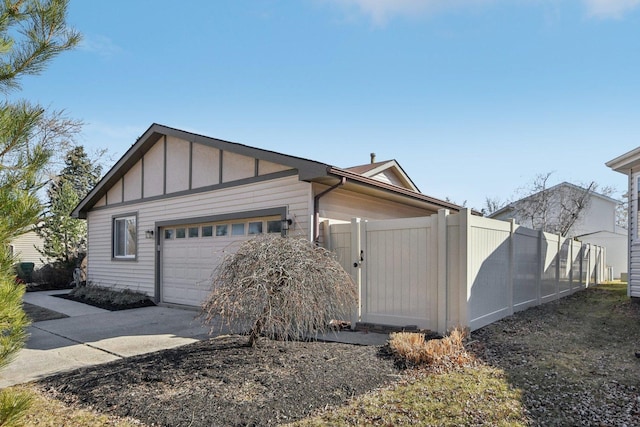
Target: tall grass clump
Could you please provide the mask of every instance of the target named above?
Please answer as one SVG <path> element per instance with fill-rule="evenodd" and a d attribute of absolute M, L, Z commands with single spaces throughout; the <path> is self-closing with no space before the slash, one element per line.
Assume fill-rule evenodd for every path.
<path fill-rule="evenodd" d="M 465 350 L 464 342 L 468 334 L 466 329 L 457 327 L 450 331 L 448 335 L 440 339 L 434 339 L 426 340 L 424 334 L 412 332 L 404 332 L 392 333 L 390 336 L 389 346 L 396 359 L 409 366 L 424 366 L 436 369 L 448 369 L 460 366 L 465 366 L 474 361 L 473 356 Z"/>

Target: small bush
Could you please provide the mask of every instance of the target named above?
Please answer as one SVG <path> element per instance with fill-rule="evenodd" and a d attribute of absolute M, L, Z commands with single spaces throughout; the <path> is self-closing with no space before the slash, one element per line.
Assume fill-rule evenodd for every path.
<path fill-rule="evenodd" d="M 458 366 L 464 366 L 470 363 L 474 360 L 472 355 L 467 352 L 464 346 L 464 341 L 468 334 L 465 329 L 458 327 L 450 331 L 449 335 L 441 339 L 425 340 L 425 335 L 420 333 L 407 332 L 391 333 L 390 338 L 389 345 L 393 354 L 398 360 L 403 362 L 407 365 L 413 365 L 418 366 L 423 365 L 438 369 L 442 368 L 446 369 Z"/>
<path fill-rule="evenodd" d="M 35 270 L 32 275 L 31 280 L 36 284 L 40 285 L 39 289 L 66 289 L 74 286 L 73 279 L 73 275 L 74 269 L 82 264 L 85 257 L 84 253 L 71 259 L 67 262 L 60 262 L 58 261 L 46 264 Z"/>
<path fill-rule="evenodd" d="M 55 264 L 46 264 L 34 271 L 32 275 L 32 282 L 44 285 L 48 285 L 48 287 L 56 289 L 63 289 L 71 287 L 71 283 L 73 279 L 73 267 Z"/>
<path fill-rule="evenodd" d="M 356 288 L 350 276 L 342 267 L 332 253 L 300 237 L 282 237 L 278 235 L 265 235 L 244 242 L 237 252 L 226 257 L 214 272 L 212 280 L 212 291 L 202 306 L 202 316 L 206 324 L 220 318 L 231 327 L 250 329 L 249 342 L 253 346 L 260 335 L 279 340 L 300 339 L 314 334 L 328 331 L 331 320 L 349 318 L 356 303 Z"/>
<path fill-rule="evenodd" d="M 95 285 L 89 285 L 74 288 L 68 295 L 71 299 L 111 310 L 141 307 L 145 306 L 154 305 L 153 303 L 145 293 L 128 289 L 122 289 L 122 290 L 103 287 Z"/>

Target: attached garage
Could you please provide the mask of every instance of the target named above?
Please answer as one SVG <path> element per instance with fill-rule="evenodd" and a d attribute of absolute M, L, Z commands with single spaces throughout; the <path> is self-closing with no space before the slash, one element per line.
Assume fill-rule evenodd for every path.
<path fill-rule="evenodd" d="M 160 125 L 154 124 L 138 139 L 73 211 L 72 216 L 86 219 L 88 232 L 87 281 L 96 285 L 144 292 L 160 303 L 199 306 L 208 293 L 210 277 L 224 255 L 235 250 L 241 242 L 261 233 L 278 233 L 303 236 L 321 243 L 320 224 L 349 221 L 353 217 L 368 219 L 383 219 L 427 216 L 443 208 L 458 212 L 459 206 L 421 194 L 396 161 L 375 162 L 372 155 L 370 164 L 344 170 L 324 163 L 200 135 Z"/>
<path fill-rule="evenodd" d="M 160 280 L 159 293 L 161 302 L 194 306 L 200 305 L 209 293 L 211 276 L 213 271 L 227 254 L 232 253 L 243 241 L 264 233 L 282 233 L 282 220 L 279 214 L 273 216 L 248 218 L 236 217 L 226 220 L 213 218 L 209 221 L 197 223 L 171 223 L 159 227 L 160 251 Z"/>

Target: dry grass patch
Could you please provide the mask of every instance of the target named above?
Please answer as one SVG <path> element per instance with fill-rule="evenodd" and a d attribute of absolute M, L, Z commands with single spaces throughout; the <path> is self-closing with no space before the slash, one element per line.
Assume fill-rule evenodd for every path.
<path fill-rule="evenodd" d="M 390 336 L 389 346 L 396 359 L 402 364 L 406 366 L 426 366 L 433 370 L 445 370 L 457 367 L 467 366 L 474 363 L 474 357 L 465 350 L 464 342 L 469 334 L 466 329 L 458 327 L 452 330 L 445 338 L 425 340 L 425 335 L 421 333 L 407 332 L 392 333 Z"/>
<path fill-rule="evenodd" d="M 72 407 L 52 398 L 46 394 L 36 389 L 29 386 L 16 386 L 9 389 L 31 397 L 31 405 L 21 420 L 21 424 L 16 424 L 27 427 L 89 426 L 96 427 L 126 427 L 141 426 L 142 424 L 136 420 L 104 415 L 92 410 L 82 409 Z"/>
<path fill-rule="evenodd" d="M 423 372 L 413 378 L 402 380 L 388 389 L 370 393 L 353 400 L 346 406 L 338 408 L 330 408 L 317 416 L 289 425 L 298 427 L 319 426 L 412 426 L 416 425 L 427 426 L 528 426 L 528 420 L 520 400 L 520 391 L 511 387 L 502 371 L 484 366 L 475 368 L 465 368 L 438 374 Z"/>
<path fill-rule="evenodd" d="M 406 370 L 400 381 L 386 389 L 371 392 L 349 402 L 347 406 L 340 408 L 328 408 L 312 418 L 291 425 L 295 426 L 408 426 L 412 425 L 441 426 L 481 425 L 486 426 L 529 426 L 528 414 L 521 403 L 521 391 L 511 386 L 503 371 L 482 364 L 465 349 L 465 341 L 469 335 L 467 329 L 455 328 L 445 338 L 426 340 L 424 334 L 404 332 L 390 334 L 389 348 L 398 363 L 412 369 Z"/>

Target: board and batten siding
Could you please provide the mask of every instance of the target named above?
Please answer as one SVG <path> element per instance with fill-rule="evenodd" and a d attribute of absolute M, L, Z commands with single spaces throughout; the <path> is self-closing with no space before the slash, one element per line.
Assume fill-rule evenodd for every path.
<path fill-rule="evenodd" d="M 98 285 L 132 289 L 155 295 L 155 238 L 146 239 L 145 230 L 155 230 L 156 223 L 167 221 L 186 221 L 191 218 L 211 217 L 217 215 L 238 213 L 286 206 L 290 216 L 295 218 L 288 233 L 309 235 L 310 223 L 309 200 L 311 196 L 311 184 L 299 181 L 297 175 L 218 189 L 206 192 L 201 192 L 119 205 L 92 210 L 88 212 L 88 230 L 89 236 L 87 276 L 89 282 Z M 112 217 L 126 214 L 137 214 L 137 259 L 133 261 L 112 260 Z"/>

